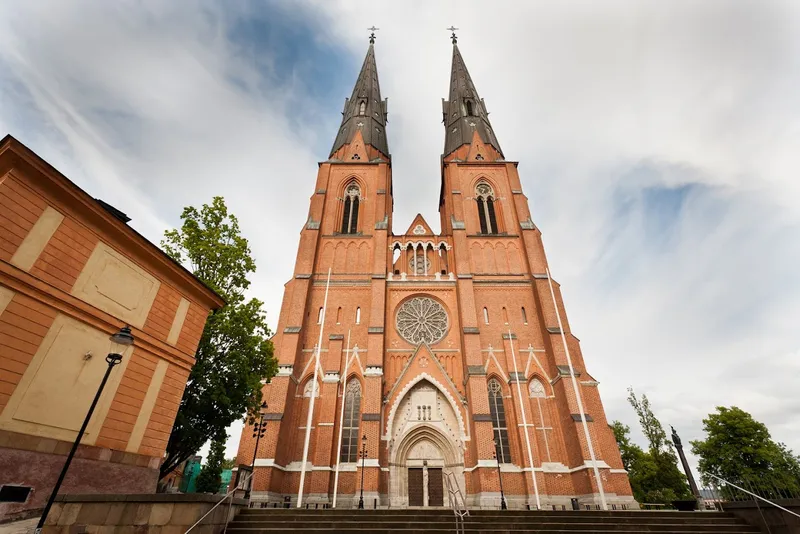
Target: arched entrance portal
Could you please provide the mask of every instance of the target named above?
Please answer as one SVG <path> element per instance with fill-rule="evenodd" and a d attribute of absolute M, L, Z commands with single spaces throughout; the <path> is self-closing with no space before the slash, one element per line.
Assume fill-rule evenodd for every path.
<path fill-rule="evenodd" d="M 464 491 L 463 467 L 463 445 L 460 438 L 458 421 L 454 409 L 444 395 L 430 382 L 422 380 L 407 392 L 400 402 L 391 428 L 393 435 L 390 445 L 390 498 L 392 506 L 433 507 L 449 505 L 445 477 L 452 473 L 458 486 Z"/>

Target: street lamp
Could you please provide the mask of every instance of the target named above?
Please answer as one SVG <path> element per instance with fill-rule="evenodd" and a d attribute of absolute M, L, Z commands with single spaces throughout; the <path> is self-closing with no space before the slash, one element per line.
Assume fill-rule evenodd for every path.
<path fill-rule="evenodd" d="M 258 422 L 255 422 L 255 419 L 251 419 L 250 422 L 253 426 L 253 436 L 256 440 L 253 457 L 251 464 L 250 482 L 248 485 L 248 489 L 245 498 L 249 498 L 253 485 L 255 461 L 256 461 L 260 439 L 265 435 L 267 424 L 267 422 L 263 420 L 267 406 L 266 400 L 260 406 Z"/>
<path fill-rule="evenodd" d="M 361 481 L 361 486 L 359 502 L 358 507 L 360 509 L 364 509 L 363 491 L 364 483 L 364 476 L 365 460 L 367 456 L 367 436 L 363 434 L 362 441 L 362 448 L 359 454 L 362 460 Z"/>
<path fill-rule="evenodd" d="M 507 508 L 506 502 L 503 489 L 501 472 L 499 459 L 496 452 L 497 450 L 497 444 L 498 446 L 497 440 L 493 440 L 494 445 L 496 450 L 493 453 L 493 457 L 497 462 L 497 469 L 499 481 L 501 501 L 501 510 L 506 510 Z"/>
<path fill-rule="evenodd" d="M 110 350 L 106 357 L 108 367 L 100 384 L 97 392 L 90 406 L 87 414 L 70 451 L 57 481 L 54 487 L 35 530 L 35 534 L 40 534 L 44 525 L 49 512 L 60 488 L 96 406 L 99 400 L 111 372 L 112 368 L 122 361 L 122 353 L 126 347 L 133 345 L 134 339 L 129 326 L 125 326 L 116 333 L 110 336 L 111 345 Z"/>

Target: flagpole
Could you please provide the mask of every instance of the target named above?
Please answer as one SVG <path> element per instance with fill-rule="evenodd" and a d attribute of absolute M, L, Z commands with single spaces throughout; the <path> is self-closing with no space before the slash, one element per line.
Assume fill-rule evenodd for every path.
<path fill-rule="evenodd" d="M 331 268 L 329 268 L 320 325 L 320 331 L 315 358 L 313 380 L 308 414 L 306 424 L 306 429 L 302 461 L 297 503 L 297 508 L 302 507 L 302 501 L 306 468 L 310 439 L 310 435 L 316 394 L 318 391 L 318 386 L 317 382 L 318 378 L 319 360 L 321 349 L 327 304 L 331 272 Z"/>
<path fill-rule="evenodd" d="M 573 389 L 575 393 L 580 417 L 585 435 L 600 496 L 602 509 L 606 510 L 608 509 L 602 482 L 595 455 L 594 450 L 585 415 L 580 391 L 577 382 L 560 315 L 556 301 L 549 269 L 546 269 L 550 291 L 556 313 L 559 329 L 564 347 L 569 368 Z"/>
<path fill-rule="evenodd" d="M 517 364 L 511 331 L 509 328 L 508 333 L 514 367 L 515 376 L 516 378 L 517 390 L 522 417 L 528 456 L 531 469 L 531 474 L 535 495 L 537 509 L 541 509 L 541 505 L 537 481 L 535 471 L 529 435 L 526 418 L 526 414 L 521 389 Z"/>
<path fill-rule="evenodd" d="M 337 451 L 337 458 L 335 470 L 334 492 L 333 493 L 332 507 L 335 508 L 337 502 L 338 484 L 340 464 L 342 439 L 343 435 L 343 423 L 345 408 L 346 386 L 345 377 L 350 361 L 350 330 L 348 330 L 347 347 L 345 358 L 345 364 L 341 372 L 340 381 L 344 386 L 342 393 L 339 427 Z"/>

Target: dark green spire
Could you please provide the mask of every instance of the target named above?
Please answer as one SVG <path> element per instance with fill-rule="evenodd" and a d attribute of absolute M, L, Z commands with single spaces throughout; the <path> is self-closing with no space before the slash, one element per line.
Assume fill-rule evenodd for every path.
<path fill-rule="evenodd" d="M 466 67 L 457 45 L 455 34 L 451 38 L 453 42 L 453 52 L 449 100 L 443 100 L 443 119 L 446 129 L 444 152 L 445 158 L 464 144 L 471 144 L 473 136 L 473 131 L 477 131 L 482 141 L 492 146 L 502 157 L 502 151 L 490 123 L 484 101 L 479 96 Z"/>
<path fill-rule="evenodd" d="M 381 99 L 374 49 L 374 32 L 370 37 L 370 44 L 362 67 L 350 98 L 345 100 L 341 126 L 331 150 L 331 156 L 344 145 L 351 143 L 356 133 L 360 129 L 366 145 L 370 145 L 383 154 L 389 156 L 388 146 L 385 128 L 387 120 L 387 100 Z"/>

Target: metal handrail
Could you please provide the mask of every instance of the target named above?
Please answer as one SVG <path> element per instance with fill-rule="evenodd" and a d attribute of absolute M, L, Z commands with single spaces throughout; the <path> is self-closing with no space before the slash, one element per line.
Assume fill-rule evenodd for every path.
<path fill-rule="evenodd" d="M 465 517 L 470 515 L 464 498 L 455 476 L 450 470 L 445 473 L 445 482 L 447 486 L 449 502 L 456 518 L 456 533 L 465 533 Z"/>
<path fill-rule="evenodd" d="M 800 514 L 787 509 L 781 506 L 774 502 L 760 496 L 739 486 L 717 476 L 709 473 L 708 475 L 713 478 L 722 482 L 727 485 L 735 488 L 755 498 L 765 502 L 781 510 L 799 518 L 800 518 Z"/>
<path fill-rule="evenodd" d="M 243 483 L 248 481 L 252 477 L 253 473 L 248 473 L 245 479 L 239 482 L 235 488 L 229 492 L 219 501 L 200 518 L 192 525 L 186 530 L 184 534 L 187 534 L 197 526 L 213 511 L 229 497 L 231 497 L 231 505 L 232 503 L 232 495 L 238 490 L 240 490 L 239 485 Z M 227 529 L 227 525 L 228 521 L 227 519 L 224 531 L 228 530 Z"/>

